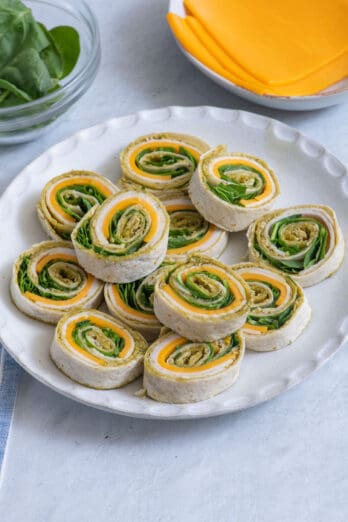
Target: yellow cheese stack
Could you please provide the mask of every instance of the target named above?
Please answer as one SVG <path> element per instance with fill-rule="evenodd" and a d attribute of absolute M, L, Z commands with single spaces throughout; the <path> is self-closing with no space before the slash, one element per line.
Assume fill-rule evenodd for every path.
<path fill-rule="evenodd" d="M 184 0 L 187 17 L 182 18 L 172 13 L 168 13 L 168 22 L 174 34 L 184 48 L 199 61 L 212 70 L 235 84 L 260 94 L 288 96 L 301 96 L 315 94 L 334 84 L 348 76 L 348 0 L 306 0 L 285 0 L 281 1 L 270 0 L 266 3 L 262 0 Z"/>

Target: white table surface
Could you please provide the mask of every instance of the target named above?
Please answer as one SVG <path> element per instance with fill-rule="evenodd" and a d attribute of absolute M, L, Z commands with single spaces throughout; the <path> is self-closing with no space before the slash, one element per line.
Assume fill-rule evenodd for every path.
<path fill-rule="evenodd" d="M 270 402 L 241 413 L 204 420 L 173 422 L 144 421 L 117 416 L 88 408 L 60 396 L 24 374 L 21 380 L 3 468 L 0 492 L 0 519 L 9 522 L 107 522 L 112 521 L 133 522 L 210 522 L 214 520 L 221 522 L 346 522 L 348 518 L 348 352 L 343 348 L 331 361 L 305 382 Z M 326 146 L 343 161 L 348 163 L 348 105 L 314 112 L 290 113 L 270 110 L 247 103 L 222 90 L 190 65 L 176 47 L 165 21 L 167 2 L 160 0 L 92 0 L 91 4 L 98 17 L 102 35 L 103 56 L 101 69 L 93 87 L 76 106 L 62 118 L 60 125 L 37 142 L 0 149 L 0 188 L 1 192 L 24 166 L 51 145 L 80 129 L 114 116 L 122 115 L 142 109 L 174 105 L 212 105 L 249 110 L 274 117 L 298 128 Z"/>

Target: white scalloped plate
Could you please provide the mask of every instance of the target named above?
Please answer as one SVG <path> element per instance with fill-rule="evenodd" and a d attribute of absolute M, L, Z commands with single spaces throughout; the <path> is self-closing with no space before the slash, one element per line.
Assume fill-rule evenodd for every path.
<path fill-rule="evenodd" d="M 223 87 L 227 90 L 241 97 L 258 104 L 277 109 L 282 109 L 295 111 L 306 110 L 314 110 L 327 107 L 348 101 L 348 77 L 337 84 L 331 86 L 318 94 L 305 96 L 283 96 L 261 95 L 247 89 L 239 86 L 221 76 L 206 66 L 183 48 L 179 41 L 173 36 L 180 49 L 187 59 L 204 74 L 210 78 L 216 83 Z M 170 0 L 168 11 L 182 17 L 186 16 L 184 4 L 184 0 Z"/>
<path fill-rule="evenodd" d="M 35 215 L 35 206 L 44 183 L 57 174 L 73 169 L 95 170 L 116 181 L 120 174 L 118 154 L 127 143 L 142 134 L 164 130 L 190 133 L 201 137 L 212 145 L 226 143 L 230 149 L 254 154 L 265 159 L 278 174 L 282 190 L 277 206 L 285 206 L 303 203 L 326 204 L 334 207 L 346 238 L 348 234 L 348 175 L 346 167 L 320 145 L 304 136 L 298 131 L 272 119 L 246 112 L 207 107 L 172 107 L 139 113 L 111 120 L 85 130 L 54 146 L 24 169 L 10 185 L 0 200 L 0 230 L 1 244 L 0 269 L 0 338 L 7 349 L 20 365 L 39 380 L 60 393 L 88 405 L 118 413 L 137 417 L 173 419 L 214 416 L 250 407 L 276 396 L 304 379 L 327 360 L 348 338 L 348 256 L 335 276 L 306 291 L 313 310 L 312 323 L 293 345 L 274 353 L 246 353 L 239 380 L 228 391 L 207 401 L 185 405 L 171 405 L 158 403 L 148 398 L 139 398 L 133 393 L 141 387 L 140 379 L 120 390 L 98 391 L 74 383 L 58 371 L 50 359 L 48 350 L 54 328 L 35 321 L 21 314 L 11 302 L 8 290 L 12 263 L 19 253 L 36 242 L 45 239 Z M 246 253 L 245 233 L 232 234 L 223 260 L 228 263 L 240 261 Z"/>

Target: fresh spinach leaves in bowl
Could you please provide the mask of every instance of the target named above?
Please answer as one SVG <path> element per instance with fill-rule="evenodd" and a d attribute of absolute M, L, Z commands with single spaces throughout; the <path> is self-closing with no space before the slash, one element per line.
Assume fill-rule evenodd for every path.
<path fill-rule="evenodd" d="M 66 77 L 74 69 L 80 54 L 80 40 L 78 32 L 71 26 L 58 26 L 49 30 L 41 23 L 35 20 L 31 10 L 19 0 L 0 0 L 0 108 L 15 106 L 38 99 L 58 89 L 60 80 Z"/>

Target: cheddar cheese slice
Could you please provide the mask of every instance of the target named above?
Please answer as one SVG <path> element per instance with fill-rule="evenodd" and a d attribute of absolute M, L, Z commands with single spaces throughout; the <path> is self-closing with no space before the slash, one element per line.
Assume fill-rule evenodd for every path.
<path fill-rule="evenodd" d="M 185 6 L 188 12 L 195 17 L 223 50 L 237 63 L 254 77 L 266 84 L 283 85 L 300 80 L 338 59 L 344 54 L 348 56 L 348 37 L 347 33 L 348 13 L 348 2 L 340 0 L 329 1 L 325 0 L 283 0 L 282 2 L 270 0 L 266 3 L 262 0 L 185 0 Z M 333 80 L 338 81 L 340 77 Z"/>

